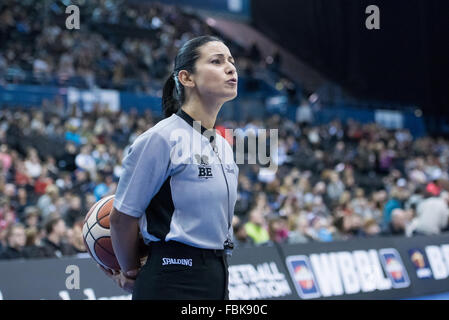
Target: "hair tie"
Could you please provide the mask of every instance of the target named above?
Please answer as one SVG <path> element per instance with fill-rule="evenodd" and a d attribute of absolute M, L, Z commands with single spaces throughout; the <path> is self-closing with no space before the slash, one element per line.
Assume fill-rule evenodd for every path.
<path fill-rule="evenodd" d="M 177 73 L 175 72 L 173 72 L 173 76 L 175 83 L 175 85 L 177 96 L 179 96 L 181 91 L 180 86 L 180 85 Z"/>

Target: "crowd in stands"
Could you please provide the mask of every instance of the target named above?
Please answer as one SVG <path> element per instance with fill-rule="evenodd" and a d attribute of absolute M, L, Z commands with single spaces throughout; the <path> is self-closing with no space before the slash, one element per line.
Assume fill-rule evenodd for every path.
<path fill-rule="evenodd" d="M 376 124 L 362 124 L 351 120 L 344 123 L 337 119 L 324 125 L 313 124 L 313 111 L 305 99 L 298 108 L 297 119 L 282 118 L 278 115 L 243 121 L 222 121 L 216 125 L 231 129 L 239 129 L 233 144 L 256 129 L 279 129 L 279 147 L 277 151 L 277 170 L 258 164 L 240 164 L 238 195 L 233 223 L 236 246 L 266 245 L 272 243 L 293 243 L 322 242 L 384 236 L 432 235 L 447 231 L 449 214 L 449 140 L 429 137 L 415 139 L 408 130 L 388 130 Z M 115 193 L 122 169 L 121 161 L 135 138 L 161 120 L 148 110 L 144 113 L 103 110 L 98 104 L 88 112 L 76 104 L 67 105 L 60 96 L 52 100 L 47 99 L 37 108 L 9 108 L 4 105 L 0 111 L 0 259 L 54 257 L 86 253 L 82 237 L 83 219 L 89 208 L 101 198 Z M 98 0 L 86 1 L 81 5 L 81 29 L 75 32 L 64 28 L 66 16 L 63 3 L 58 1 L 37 2 L 30 0 L 17 1 L 5 0 L 0 3 L 0 86 L 9 83 L 29 83 L 86 88 L 100 87 L 135 91 L 158 95 L 179 47 L 190 38 L 202 34 L 215 34 L 210 26 L 174 7 L 152 4 L 144 9 L 127 5 L 125 10 L 123 1 Z M 247 51 L 230 44 L 240 75 L 251 77 L 258 69 L 267 70 L 272 78 L 276 78 L 281 58 L 276 55 L 269 59 L 262 57 L 256 46 Z M 291 96 L 296 96 L 287 79 L 281 79 Z"/>
<path fill-rule="evenodd" d="M 449 141 L 427 137 L 416 139 L 406 130 L 388 130 L 375 124 L 361 124 L 352 120 L 342 124 L 339 120 L 321 126 L 273 115 L 264 120 L 256 119 L 244 122 L 224 121 L 216 125 L 238 130 L 233 142 L 252 134 L 250 129 L 265 128 L 279 128 L 279 141 L 277 171 L 258 164 L 241 164 L 234 221 L 234 236 L 237 246 L 269 244 L 273 242 L 303 243 L 314 241 L 346 240 L 367 237 L 398 235 L 405 236 L 438 234 L 446 231 L 449 214 L 448 177 Z M 104 196 L 114 194 L 121 171 L 121 160 L 135 138 L 160 120 L 149 111 L 144 114 L 102 111 L 97 108 L 85 113 L 75 105 L 65 109 L 63 102 L 57 100 L 45 102 L 52 108 L 20 109 L 0 109 L 0 238 L 2 258 L 25 257 L 54 257 L 85 252 L 82 236 L 83 218 L 90 207 Z"/>
<path fill-rule="evenodd" d="M 0 86 L 7 84 L 31 84 L 85 88 L 109 88 L 160 96 L 161 88 L 172 67 L 170 63 L 184 42 L 198 35 L 209 34 L 217 35 L 226 41 L 236 59 L 240 77 L 247 76 L 251 80 L 257 71 L 268 72 L 269 77 L 288 82 L 279 75 L 280 58 L 277 54 L 264 60 L 255 44 L 246 50 L 218 34 L 207 24 L 197 17 L 186 13 L 177 7 L 153 3 L 142 6 L 137 3 L 131 4 L 121 0 L 99 0 L 74 2 L 80 9 L 81 26 L 79 30 L 70 30 L 65 27 L 67 2 L 47 0 L 43 2 L 5 0 L 0 3 Z M 0 148 L 0 258 L 28 257 L 46 257 L 68 255 L 85 251 L 81 233 L 83 217 L 87 209 L 103 196 L 114 193 L 121 169 L 120 163 L 127 145 L 154 123 L 150 112 L 143 119 L 135 113 L 118 115 L 102 114 L 97 110 L 87 115 L 78 108 L 66 109 L 62 99 L 58 96 L 54 101 L 44 100 L 40 109 L 11 111 L 4 104 L 1 111 Z M 256 81 L 248 81 L 246 90 L 257 89 Z"/>
<path fill-rule="evenodd" d="M 270 78 L 295 85 L 286 78 L 281 78 L 279 71 L 281 61 L 279 55 L 263 58 L 255 43 L 247 50 L 219 34 L 206 23 L 197 17 L 186 13 L 177 7 L 157 3 L 145 4 L 145 8 L 136 3 L 130 3 L 118 0 L 103 0 L 79 1 L 81 23 L 79 31 L 66 29 L 65 19 L 69 16 L 65 12 L 66 7 L 62 1 L 53 1 L 38 2 L 30 0 L 19 1 L 5 0 L 0 3 L 0 85 L 8 83 L 21 83 L 57 86 L 75 86 L 79 88 L 101 88 L 137 92 L 160 96 L 162 86 L 171 71 L 175 56 L 182 44 L 193 37 L 206 34 L 219 36 L 224 39 L 236 59 L 240 75 L 254 79 L 258 72 L 267 72 Z M 255 87 L 253 81 L 248 84 L 249 89 Z"/>
<path fill-rule="evenodd" d="M 279 170 L 274 174 L 263 168 L 246 166 L 239 178 L 239 200 L 237 204 L 234 231 L 239 245 L 276 242 L 303 243 L 314 241 L 329 241 L 382 236 L 436 235 L 448 230 L 449 208 L 449 178 L 448 174 L 449 156 L 449 142 L 441 138 L 426 137 L 414 139 L 408 130 L 388 130 L 376 124 L 361 124 L 351 120 L 344 124 L 337 120 L 325 125 L 317 126 L 273 116 L 265 122 L 252 123 L 250 127 L 280 128 L 279 157 Z"/>

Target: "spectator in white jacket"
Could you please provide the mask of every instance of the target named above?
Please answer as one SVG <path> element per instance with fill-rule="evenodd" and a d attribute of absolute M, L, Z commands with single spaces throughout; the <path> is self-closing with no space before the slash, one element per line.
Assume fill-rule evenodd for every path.
<path fill-rule="evenodd" d="M 449 201 L 449 192 L 443 191 L 439 197 L 433 197 L 423 200 L 417 207 L 416 212 L 417 216 L 414 221 L 414 229 L 416 232 L 428 235 L 433 235 L 440 234 L 442 230 L 448 226 L 449 213 L 449 209 L 448 205 Z"/>

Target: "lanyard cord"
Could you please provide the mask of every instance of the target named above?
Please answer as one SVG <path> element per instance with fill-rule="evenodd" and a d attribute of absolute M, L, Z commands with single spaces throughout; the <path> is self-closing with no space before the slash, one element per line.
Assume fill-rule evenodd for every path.
<path fill-rule="evenodd" d="M 227 204 L 228 210 L 228 220 L 227 239 L 231 241 L 230 237 L 229 230 L 231 226 L 231 221 L 232 219 L 230 211 L 230 206 L 229 201 L 230 203 L 229 187 L 227 177 L 224 170 L 223 166 L 222 161 L 219 155 L 217 146 L 216 146 L 214 142 L 212 145 L 214 153 L 216 154 L 220 162 L 221 167 L 226 184 L 227 190 L 227 195 L 228 199 Z"/>

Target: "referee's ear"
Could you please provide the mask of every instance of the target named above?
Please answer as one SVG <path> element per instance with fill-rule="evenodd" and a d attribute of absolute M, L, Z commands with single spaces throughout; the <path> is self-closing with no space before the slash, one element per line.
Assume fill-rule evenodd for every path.
<path fill-rule="evenodd" d="M 194 78 L 192 74 L 191 74 L 186 70 L 181 70 L 180 72 L 179 70 L 178 77 L 179 81 L 182 85 L 183 87 L 194 88 L 195 86 Z"/>

